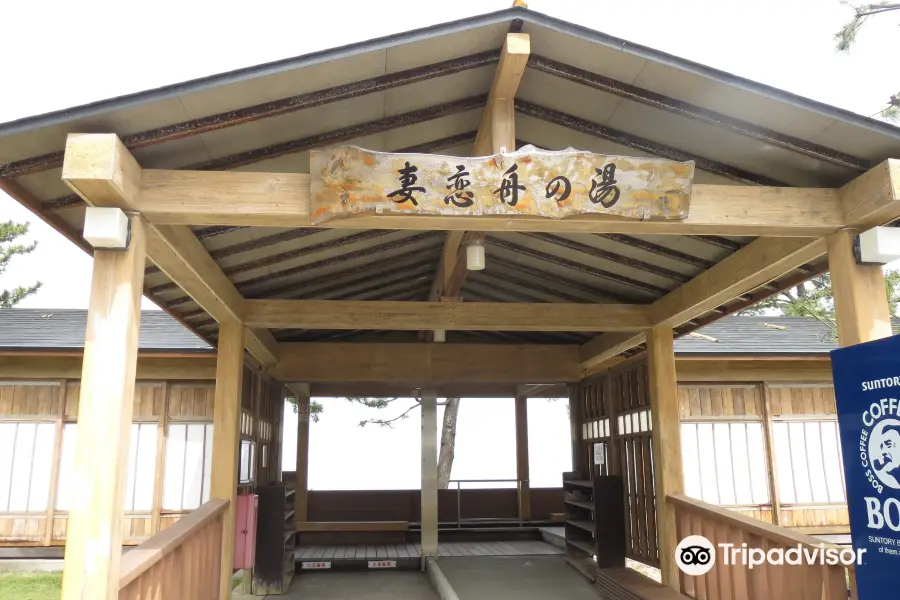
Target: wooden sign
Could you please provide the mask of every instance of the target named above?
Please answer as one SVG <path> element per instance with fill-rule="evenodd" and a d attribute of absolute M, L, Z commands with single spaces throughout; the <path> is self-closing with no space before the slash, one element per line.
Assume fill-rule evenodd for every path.
<path fill-rule="evenodd" d="M 320 223 L 336 217 L 366 214 L 479 215 L 527 215 L 554 218 L 591 214 L 633 219 L 682 220 L 688 216 L 695 163 L 655 159 L 602 155 L 574 150 L 547 151 L 527 146 L 514 153 L 468 158 L 421 154 L 398 154 L 375 152 L 352 146 L 339 146 L 311 152 L 312 223 Z"/>

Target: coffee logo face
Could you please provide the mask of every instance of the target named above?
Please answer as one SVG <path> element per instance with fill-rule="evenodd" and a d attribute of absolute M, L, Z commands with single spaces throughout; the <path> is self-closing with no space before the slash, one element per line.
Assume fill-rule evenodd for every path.
<path fill-rule="evenodd" d="M 876 423 L 870 432 L 869 437 L 868 450 L 873 470 L 876 477 L 884 486 L 895 489 L 900 489 L 900 420 L 893 418 L 884 418 Z"/>
<path fill-rule="evenodd" d="M 885 488 L 900 490 L 900 417 L 897 413 L 900 408 L 900 402 L 894 398 L 884 398 L 872 404 L 863 412 L 860 433 L 859 453 L 860 461 L 869 482 L 879 494 L 884 492 Z"/>

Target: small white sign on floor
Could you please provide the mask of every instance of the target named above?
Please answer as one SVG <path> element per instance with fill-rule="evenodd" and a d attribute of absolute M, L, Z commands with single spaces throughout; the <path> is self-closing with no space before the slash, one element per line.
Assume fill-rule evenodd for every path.
<path fill-rule="evenodd" d="M 331 569 L 331 561 L 312 561 L 308 562 L 304 561 L 305 562 L 301 562 L 301 569 Z"/>
<path fill-rule="evenodd" d="M 373 561 L 369 560 L 368 563 L 368 568 L 372 569 L 383 568 L 396 568 L 397 564 L 396 560 L 379 560 Z"/>

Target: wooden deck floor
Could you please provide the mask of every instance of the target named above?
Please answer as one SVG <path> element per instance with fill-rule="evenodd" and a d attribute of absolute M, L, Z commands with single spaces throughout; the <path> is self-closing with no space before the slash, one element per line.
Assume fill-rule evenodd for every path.
<path fill-rule="evenodd" d="M 322 546 L 302 546 L 295 551 L 295 559 L 299 561 L 324 560 L 365 560 L 419 558 L 421 554 L 421 545 L 414 543 L 406 544 L 369 544 Z M 474 556 L 516 556 L 539 555 L 556 555 L 565 553 L 562 549 L 542 541 L 516 541 L 494 542 L 484 541 L 482 542 L 457 542 L 439 543 L 438 550 L 439 556 L 449 557 Z"/>

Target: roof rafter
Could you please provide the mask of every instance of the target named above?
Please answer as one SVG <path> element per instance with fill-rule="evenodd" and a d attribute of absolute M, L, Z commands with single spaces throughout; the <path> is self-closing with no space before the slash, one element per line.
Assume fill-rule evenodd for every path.
<path fill-rule="evenodd" d="M 267 102 L 122 136 L 121 141 L 130 151 L 267 118 L 273 117 L 411 84 L 486 66 L 497 62 L 500 57 L 500 50 L 488 51 L 438 62 L 397 72 Z M 64 151 L 58 151 L 16 161 L 0 166 L 0 176 L 14 178 L 60 167 L 63 163 Z"/>
<path fill-rule="evenodd" d="M 788 187 L 786 183 L 722 163 L 712 159 L 701 157 L 655 141 L 628 133 L 578 117 L 518 99 L 515 103 L 516 111 L 522 114 L 645 152 L 652 155 L 678 161 L 694 161 L 697 168 L 712 173 L 746 184 L 779 187 Z"/>
<path fill-rule="evenodd" d="M 183 167 L 180 170 L 207 171 L 225 171 L 285 155 L 300 152 L 391 130 L 481 108 L 487 97 L 486 93 L 470 97 L 404 113 L 331 131 L 258 148 Z M 81 200 L 75 193 L 45 202 L 43 206 L 50 210 L 57 210 L 70 206 L 81 205 Z"/>
<path fill-rule="evenodd" d="M 527 63 L 530 68 L 595 89 L 644 104 L 670 113 L 679 115 L 801 154 L 832 164 L 859 172 L 863 172 L 872 167 L 870 161 L 841 152 L 789 135 L 686 102 L 682 101 L 570 65 L 537 55 L 532 55 Z"/>

